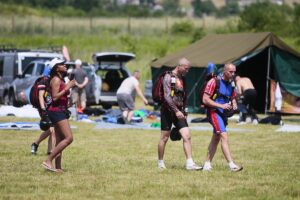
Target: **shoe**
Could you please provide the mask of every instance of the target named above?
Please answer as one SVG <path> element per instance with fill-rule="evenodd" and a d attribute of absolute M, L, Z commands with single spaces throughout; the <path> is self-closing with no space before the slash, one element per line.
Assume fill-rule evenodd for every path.
<path fill-rule="evenodd" d="M 211 165 L 206 165 L 206 163 L 203 167 L 203 171 L 211 171 L 212 169 Z"/>
<path fill-rule="evenodd" d="M 35 155 L 37 154 L 38 146 L 40 146 L 35 143 L 32 143 L 31 148 L 31 152 L 34 156 Z"/>
<path fill-rule="evenodd" d="M 251 122 L 255 125 L 259 124 L 258 123 L 258 120 L 256 119 L 255 119 Z"/>
<path fill-rule="evenodd" d="M 243 168 L 242 166 L 233 166 L 235 167 L 230 167 L 230 170 L 233 172 L 238 172 L 244 169 Z"/>
<path fill-rule="evenodd" d="M 247 117 L 245 121 L 247 123 L 251 123 L 251 118 L 249 117 Z"/>
<path fill-rule="evenodd" d="M 161 169 L 166 169 L 166 167 L 164 163 L 163 162 L 161 163 L 158 162 L 158 168 Z"/>
<path fill-rule="evenodd" d="M 56 169 L 56 172 L 59 173 L 64 173 L 64 170 L 62 169 Z"/>
<path fill-rule="evenodd" d="M 51 167 L 50 165 L 49 167 L 45 161 L 41 164 L 42 166 L 42 167 L 51 172 L 57 172 L 57 170 L 56 169 Z"/>
<path fill-rule="evenodd" d="M 77 113 L 82 114 L 83 114 L 83 109 L 81 108 L 77 108 Z"/>
<path fill-rule="evenodd" d="M 186 165 L 186 169 L 189 170 L 202 170 L 203 168 L 203 167 L 198 165 L 194 163 L 191 165 Z"/>

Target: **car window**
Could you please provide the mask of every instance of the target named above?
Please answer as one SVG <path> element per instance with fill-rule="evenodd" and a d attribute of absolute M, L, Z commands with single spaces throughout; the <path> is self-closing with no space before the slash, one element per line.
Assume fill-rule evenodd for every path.
<path fill-rule="evenodd" d="M 28 66 L 24 72 L 23 75 L 23 77 L 30 76 L 31 76 L 34 68 L 34 63 L 33 63 L 29 65 Z"/>
<path fill-rule="evenodd" d="M 38 65 L 37 63 L 37 68 L 35 74 L 37 76 L 43 75 L 42 74 L 44 70 L 45 65 L 43 63 L 39 63 Z"/>
<path fill-rule="evenodd" d="M 128 76 L 125 70 L 98 70 L 96 74 L 102 78 L 100 79 L 124 79 L 128 77 Z"/>

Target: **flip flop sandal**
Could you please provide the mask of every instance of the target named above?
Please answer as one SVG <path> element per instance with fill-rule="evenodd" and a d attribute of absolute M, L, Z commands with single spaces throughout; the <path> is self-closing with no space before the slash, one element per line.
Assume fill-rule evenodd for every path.
<path fill-rule="evenodd" d="M 49 167 L 44 161 L 41 165 L 42 165 L 42 167 L 49 171 L 53 172 L 57 172 L 58 171 L 54 168 Z"/>

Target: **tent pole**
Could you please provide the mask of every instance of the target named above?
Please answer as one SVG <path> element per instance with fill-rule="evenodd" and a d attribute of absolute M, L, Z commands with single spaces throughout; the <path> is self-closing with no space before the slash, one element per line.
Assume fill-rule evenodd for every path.
<path fill-rule="evenodd" d="M 266 91 L 265 106 L 265 114 L 267 114 L 268 106 L 269 89 L 270 71 L 270 65 L 271 49 L 271 45 L 268 50 L 268 63 L 267 70 L 266 85 Z"/>

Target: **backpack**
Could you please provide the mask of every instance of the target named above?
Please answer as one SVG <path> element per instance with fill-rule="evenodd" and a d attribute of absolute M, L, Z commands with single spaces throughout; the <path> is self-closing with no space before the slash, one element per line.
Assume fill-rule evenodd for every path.
<path fill-rule="evenodd" d="M 231 96 L 226 96 L 222 94 L 219 92 L 220 86 L 220 78 L 214 74 L 212 73 L 210 74 L 208 74 L 203 85 L 202 86 L 200 92 L 200 106 L 201 108 L 205 108 L 206 106 L 203 102 L 203 98 L 205 89 L 208 83 L 211 79 L 215 79 L 216 81 L 216 85 L 212 96 L 211 99 L 214 100 L 218 97 L 230 98 L 232 100 L 231 98 L 233 94 L 235 86 L 235 82 L 233 81 L 232 80 L 231 85 L 232 89 Z M 227 115 L 229 116 L 230 115 L 232 116 L 233 113 L 231 113 Z"/>
<path fill-rule="evenodd" d="M 219 93 L 220 83 L 220 79 L 218 78 L 217 77 L 214 73 L 209 73 L 206 77 L 204 82 L 202 86 L 201 85 L 200 94 L 200 106 L 201 108 L 205 108 L 206 106 L 203 102 L 203 98 L 205 89 L 208 83 L 211 79 L 215 79 L 216 81 L 216 86 L 214 92 L 212 96 L 212 100 L 215 100 L 217 97 Z"/>
<path fill-rule="evenodd" d="M 171 75 L 171 79 L 176 77 L 172 74 L 172 72 L 170 71 L 166 71 L 159 75 L 159 76 L 156 80 L 152 88 L 152 98 L 153 100 L 156 104 L 161 105 L 164 101 L 163 81 L 165 74 L 169 74 Z M 172 80 L 171 84 L 171 88 L 175 89 L 175 81 L 173 82 Z"/>
<path fill-rule="evenodd" d="M 33 106 L 34 107 L 38 109 L 42 108 L 40 107 L 39 98 L 39 88 L 38 88 L 40 84 L 43 81 L 44 82 L 46 86 L 45 90 L 47 91 L 49 87 L 50 83 L 50 78 L 46 76 L 41 76 L 43 77 L 40 77 L 36 80 L 31 88 L 30 93 L 30 102 Z"/>

